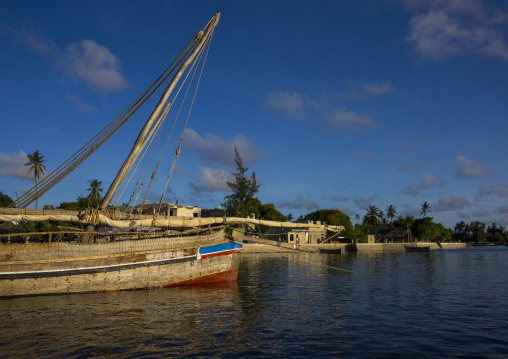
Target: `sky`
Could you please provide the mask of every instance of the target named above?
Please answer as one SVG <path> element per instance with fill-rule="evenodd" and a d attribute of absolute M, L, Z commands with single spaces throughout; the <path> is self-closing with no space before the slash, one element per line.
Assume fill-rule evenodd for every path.
<path fill-rule="evenodd" d="M 258 197 L 262 203 L 273 203 L 280 212 L 295 218 L 319 209 L 338 209 L 350 216 L 354 224 L 356 213 L 363 217 L 371 204 L 386 212 L 386 206 L 394 205 L 399 215 L 421 216 L 421 203 L 429 202 L 433 219 L 452 229 L 457 222 L 478 220 L 487 224 L 508 225 L 508 99 L 508 1 L 451 0 L 261 1 L 51 1 L 1 0 L 0 5 L 0 191 L 15 199 L 34 185 L 33 175 L 27 175 L 26 156 L 38 149 L 44 157 L 47 175 L 115 118 L 168 67 L 192 37 L 207 24 L 216 11 L 222 13 L 212 41 L 180 156 L 163 201 L 209 208 L 219 207 L 230 191 L 227 184 L 235 170 L 234 150 L 236 146 L 249 174 L 254 171 L 260 185 Z M 123 162 L 151 110 L 141 111 L 83 164 L 39 199 L 39 208 L 87 196 L 88 180 L 99 179 L 106 191 Z M 174 152 L 169 150 L 147 199 L 152 202 L 160 200 Z M 135 185 L 135 176 L 118 202 L 128 202 Z"/>

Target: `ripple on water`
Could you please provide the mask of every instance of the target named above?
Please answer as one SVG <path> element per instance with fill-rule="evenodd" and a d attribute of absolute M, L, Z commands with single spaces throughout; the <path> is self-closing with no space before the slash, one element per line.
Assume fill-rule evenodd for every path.
<path fill-rule="evenodd" d="M 461 250 L 435 251 L 427 254 L 379 253 L 328 255 L 286 252 L 282 254 L 243 255 L 238 282 L 165 289 L 76 295 L 22 298 L 0 301 L 0 355 L 4 357 L 52 357 L 75 358 L 102 357 L 246 357 L 350 357 L 383 358 L 429 357 L 438 358 L 463 357 L 503 358 L 508 350 L 506 331 L 508 327 L 508 282 L 499 274 L 508 271 L 508 251 L 503 248 L 470 248 Z"/>

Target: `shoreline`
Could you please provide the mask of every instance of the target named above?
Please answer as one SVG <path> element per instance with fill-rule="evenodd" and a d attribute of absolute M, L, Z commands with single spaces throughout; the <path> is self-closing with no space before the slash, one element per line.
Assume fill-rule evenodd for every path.
<path fill-rule="evenodd" d="M 408 245 L 408 243 L 360 243 L 352 245 L 356 247 L 356 252 L 405 252 L 404 245 Z M 261 253 L 292 252 L 297 252 L 298 250 L 291 249 L 256 243 L 243 243 L 242 254 Z M 320 248 L 327 249 L 336 249 L 341 248 L 343 253 L 349 251 L 350 251 L 352 244 L 301 244 L 300 247 L 301 248 L 300 252 L 308 251 L 314 249 L 317 254 Z M 431 250 L 449 249 L 466 248 L 466 243 L 441 243 L 441 248 L 434 242 L 419 242 L 417 246 L 430 246 Z"/>

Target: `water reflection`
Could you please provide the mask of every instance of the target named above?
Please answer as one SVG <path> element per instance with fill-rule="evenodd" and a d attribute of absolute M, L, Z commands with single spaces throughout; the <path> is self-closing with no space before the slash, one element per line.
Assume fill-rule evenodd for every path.
<path fill-rule="evenodd" d="M 508 271 L 508 248 L 479 248 L 425 253 L 344 253 L 340 255 L 297 252 L 270 254 L 250 254 L 242 257 L 238 282 L 150 290 L 10 299 L 0 301 L 0 356 L 7 357 L 170 357 L 174 356 L 223 357 L 299 357 L 306 356 L 341 357 L 501 357 L 508 349 L 505 330 L 508 326 L 508 282 L 499 274 Z"/>
<path fill-rule="evenodd" d="M 165 347 L 177 346 L 189 352 L 197 351 L 203 341 L 212 340 L 206 336 L 210 329 L 215 335 L 240 325 L 236 315 L 240 310 L 237 282 L 163 289 L 87 294 L 22 298 L 1 301 L 0 319 L 4 324 L 0 332 L 2 352 L 9 356 L 50 356 L 56 354 L 64 356 L 98 356 L 114 354 L 125 356 L 139 351 L 155 353 L 165 351 Z"/>

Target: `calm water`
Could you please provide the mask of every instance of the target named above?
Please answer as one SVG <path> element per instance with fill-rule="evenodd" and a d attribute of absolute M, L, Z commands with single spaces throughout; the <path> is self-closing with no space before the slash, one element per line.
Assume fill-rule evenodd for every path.
<path fill-rule="evenodd" d="M 0 357 L 61 357 L 65 358 L 112 357 L 132 358 L 145 357 L 308 357 L 412 358 L 417 357 L 448 358 L 507 358 L 508 353 L 508 248 L 498 246 L 417 253 L 386 253 L 327 255 L 306 253 L 252 254 L 243 256 L 237 283 L 137 291 L 25 298 L 0 300 Z"/>

